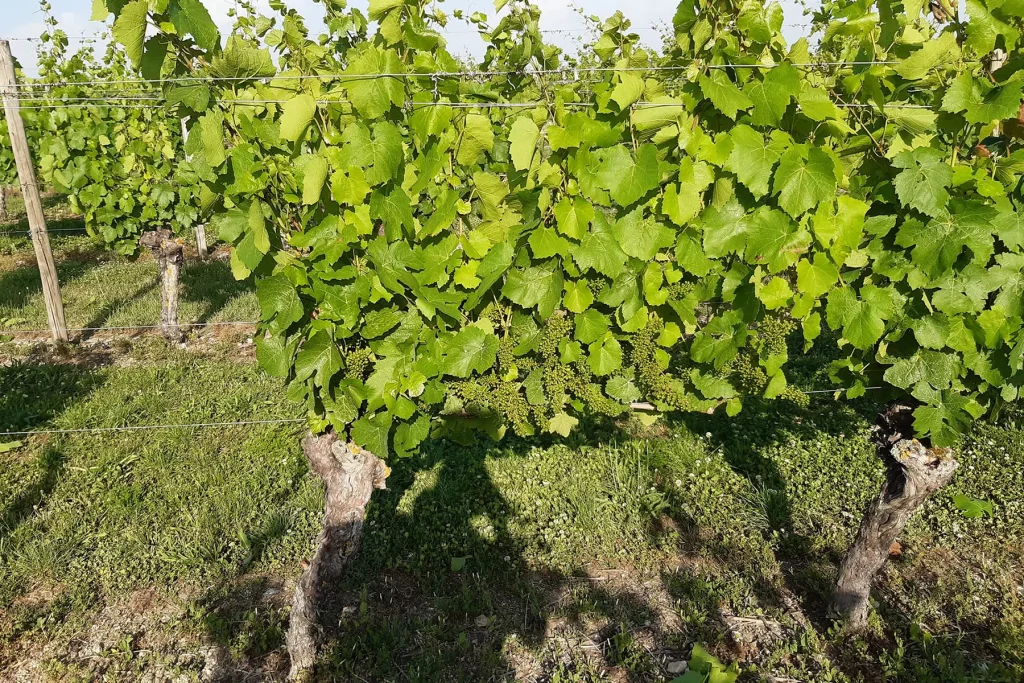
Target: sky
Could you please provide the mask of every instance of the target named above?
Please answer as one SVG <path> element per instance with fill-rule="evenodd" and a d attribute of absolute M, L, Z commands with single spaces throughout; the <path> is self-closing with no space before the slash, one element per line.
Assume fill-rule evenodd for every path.
<path fill-rule="evenodd" d="M 571 51 L 586 25 L 575 8 L 580 7 L 588 14 L 606 18 L 619 9 L 633 22 L 633 29 L 653 46 L 657 46 L 659 33 L 655 28 L 670 25 L 678 0 L 640 0 L 633 2 L 618 0 L 533 0 L 542 10 L 541 29 L 561 31 L 549 34 L 546 39 Z M 42 15 L 35 0 L 5 0 L 5 28 L 0 29 L 0 38 L 15 39 L 38 37 L 44 27 Z M 61 27 L 69 36 L 95 35 L 102 28 L 99 22 L 90 21 L 92 0 L 49 0 Z M 453 54 L 481 56 L 483 51 L 482 42 L 469 25 L 454 21 L 448 25 L 445 35 Z M 806 23 L 799 0 L 780 0 L 785 12 L 784 34 L 791 41 L 800 36 L 802 29 L 798 24 Z M 493 17 L 495 13 L 491 0 L 448 0 L 439 6 L 451 16 L 455 10 L 462 9 L 467 15 L 478 11 Z M 29 75 L 36 75 L 35 42 L 24 40 L 12 40 L 12 50 Z M 225 36 L 230 30 L 229 9 L 234 6 L 234 0 L 202 0 Z M 321 25 L 322 6 L 310 0 L 290 0 L 289 5 L 298 10 L 314 33 Z M 351 0 L 349 5 L 365 11 L 368 0 Z M 266 0 L 257 0 L 255 4 L 269 15 Z M 70 47 L 75 48 L 79 42 L 76 38 Z"/>

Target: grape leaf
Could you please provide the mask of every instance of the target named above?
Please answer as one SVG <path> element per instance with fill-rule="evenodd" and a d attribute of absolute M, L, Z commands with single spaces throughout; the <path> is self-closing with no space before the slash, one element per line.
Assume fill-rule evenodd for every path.
<path fill-rule="evenodd" d="M 714 70 L 710 76 L 700 75 L 699 84 L 701 89 L 704 94 L 718 110 L 731 119 L 735 119 L 738 111 L 748 109 L 754 105 L 753 101 L 731 81 L 726 73 L 722 70 Z"/>
<path fill-rule="evenodd" d="M 393 77 L 381 76 L 381 74 L 403 74 L 406 70 L 396 51 L 389 49 L 382 49 L 370 44 L 365 44 L 350 59 L 342 85 L 346 88 L 353 104 L 362 116 L 371 120 L 379 118 L 393 106 L 403 106 L 405 101 L 404 79 L 399 75 Z"/>
<path fill-rule="evenodd" d="M 622 353 L 621 344 L 608 332 L 602 338 L 588 345 L 588 364 L 592 372 L 598 376 L 604 376 L 610 374 L 622 366 Z"/>
<path fill-rule="evenodd" d="M 386 459 L 390 451 L 388 445 L 388 439 L 393 420 L 392 414 L 388 411 L 383 411 L 372 416 L 364 417 L 354 422 L 351 431 L 353 442 L 380 458 Z"/>
<path fill-rule="evenodd" d="M 800 75 L 796 68 L 786 62 L 769 69 L 763 80 L 751 79 L 743 89 L 753 103 L 753 109 L 750 120 L 753 125 L 765 127 L 777 126 L 781 124 L 783 116 L 791 100 L 800 90 Z"/>
<path fill-rule="evenodd" d="M 900 229 L 896 241 L 899 246 L 912 247 L 911 260 L 931 276 L 938 277 L 951 268 L 965 248 L 970 249 L 973 261 L 983 264 L 987 262 L 994 249 L 993 226 L 992 222 L 998 215 L 995 209 L 979 201 L 956 199 L 950 202 L 949 212 L 943 214 L 926 224 L 916 221 L 906 221 Z"/>
<path fill-rule="evenodd" d="M 536 149 L 540 134 L 538 127 L 531 118 L 524 116 L 515 120 L 510 130 L 509 140 L 514 168 L 521 171 L 529 169 Z"/>
<path fill-rule="evenodd" d="M 651 144 L 644 144 L 639 147 L 635 161 L 627 148 L 621 144 L 602 151 L 596 179 L 599 186 L 609 191 L 613 199 L 621 206 L 626 207 L 632 204 L 658 186 L 661 177 L 657 156 L 657 148 Z"/>
<path fill-rule="evenodd" d="M 768 193 L 772 170 L 781 157 L 786 145 L 783 135 L 773 135 L 767 140 L 758 132 L 746 125 L 739 125 L 732 129 L 730 135 L 734 144 L 725 168 L 736 174 L 738 179 L 746 186 L 755 197 L 759 198 Z"/>
<path fill-rule="evenodd" d="M 482 374 L 487 371 L 495 362 L 499 343 L 497 337 L 476 326 L 469 326 L 464 328 L 445 344 L 445 354 L 441 369 L 445 374 L 462 378 L 469 378 L 474 372 Z"/>
<path fill-rule="evenodd" d="M 775 174 L 773 184 L 773 193 L 779 196 L 779 204 L 787 213 L 796 218 L 834 194 L 837 184 L 833 160 L 819 148 L 802 145 L 792 147 L 783 154 Z"/>
<path fill-rule="evenodd" d="M 595 215 L 593 206 L 580 196 L 573 198 L 563 197 L 554 209 L 558 228 L 561 233 L 571 238 L 578 240 L 582 239 L 587 232 L 589 226 Z"/>
<path fill-rule="evenodd" d="M 920 147 L 911 151 L 904 151 L 897 155 L 893 161 L 893 167 L 904 169 L 895 177 L 894 186 L 902 204 L 934 217 L 942 214 L 949 199 L 948 190 L 953 180 L 953 169 L 947 164 L 939 150 L 928 147 Z"/>
<path fill-rule="evenodd" d="M 312 377 L 316 386 L 327 387 L 331 378 L 340 371 L 343 366 L 342 360 L 335 343 L 327 332 L 321 331 L 313 335 L 303 344 L 295 358 L 295 379 L 299 381 Z"/>
<path fill-rule="evenodd" d="M 572 250 L 573 259 L 582 272 L 591 269 L 610 278 L 615 278 L 622 272 L 627 256 L 620 247 L 612 228 L 606 216 L 599 211 L 595 216 L 590 230 L 582 236 L 580 246 Z"/>
<path fill-rule="evenodd" d="M 561 298 L 564 280 L 561 268 L 555 260 L 536 266 L 532 266 L 523 270 L 515 269 L 510 272 L 501 293 L 524 308 L 537 308 L 541 317 L 545 319 L 551 315 Z"/>
<path fill-rule="evenodd" d="M 280 135 L 282 140 L 296 141 L 301 137 L 312 120 L 316 110 L 316 102 L 311 95 L 303 93 L 290 99 L 282 105 L 282 115 L 280 121 Z"/>
<path fill-rule="evenodd" d="M 623 252 L 629 256 L 645 260 L 651 260 L 660 249 L 672 246 L 676 239 L 675 232 L 657 221 L 651 216 L 644 216 L 644 207 L 640 206 L 617 220 L 613 227 L 613 232 Z"/>
<path fill-rule="evenodd" d="M 942 100 L 941 109 L 950 112 L 964 112 L 968 123 L 981 124 L 997 119 L 1013 118 L 1017 116 L 1022 96 L 1022 85 L 1019 80 L 1000 85 L 994 86 L 981 79 L 973 77 L 968 71 L 956 78 L 947 90 Z"/>

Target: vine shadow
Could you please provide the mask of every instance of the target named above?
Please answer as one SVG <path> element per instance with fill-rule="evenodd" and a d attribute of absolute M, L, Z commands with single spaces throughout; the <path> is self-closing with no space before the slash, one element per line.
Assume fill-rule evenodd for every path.
<path fill-rule="evenodd" d="M 202 307 L 194 322 L 206 323 L 238 297 L 253 291 L 252 280 L 235 280 L 227 261 L 207 259 L 187 262 L 181 273 L 181 296 L 183 301 L 197 303 Z"/>
<path fill-rule="evenodd" d="M 69 402 L 81 400 L 105 383 L 104 375 L 88 368 L 66 363 L 42 362 L 30 359 L 0 366 L 0 431 L 22 432 L 42 428 L 64 411 Z M 57 444 L 43 442 L 30 468 L 14 467 L 26 462 L 33 450 L 23 450 L 27 441 L 30 448 L 34 437 L 18 436 L 0 437 L 0 442 L 20 441 L 23 445 L 0 455 L 7 473 L 5 483 L 0 489 L 0 542 L 12 533 L 17 527 L 39 511 L 56 486 L 64 470 L 65 457 Z"/>

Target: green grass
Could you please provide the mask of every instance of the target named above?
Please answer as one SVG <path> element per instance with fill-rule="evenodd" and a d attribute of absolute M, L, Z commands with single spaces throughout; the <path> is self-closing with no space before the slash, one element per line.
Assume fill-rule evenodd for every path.
<path fill-rule="evenodd" d="M 740 663 L 745 681 L 769 675 L 807 681 L 1017 681 L 1024 672 L 1024 610 L 1021 591 L 1024 482 L 1024 434 L 1017 414 L 977 430 L 961 451 L 962 469 L 950 487 L 936 495 L 903 536 L 902 558 L 889 564 L 878 583 L 870 633 L 852 640 L 833 627 L 824 610 L 838 561 L 855 532 L 864 503 L 877 491 L 882 471 L 866 438 L 868 408 L 817 398 L 807 412 L 790 406 L 750 407 L 735 419 L 693 415 L 644 437 L 598 422 L 566 441 L 429 442 L 421 456 L 396 462 L 386 490 L 374 495 L 362 548 L 342 583 L 322 673 L 324 680 L 467 681 L 532 679 L 554 681 L 670 681 L 664 663 L 687 658 L 694 643 L 702 643 L 724 661 Z M 32 644 L 50 643 L 41 671 L 54 680 L 135 680 L 154 670 L 197 677 L 204 647 L 222 646 L 236 668 L 258 677 L 279 678 L 286 669 L 283 642 L 292 583 L 317 531 L 323 498 L 298 449 L 299 427 L 281 425 L 34 437 L 0 457 L 0 605 L 0 679 L 22 664 Z M 293 416 L 298 409 L 284 401 L 280 384 L 222 348 L 198 352 L 165 349 L 159 339 L 125 345 L 125 355 L 16 358 L 0 369 L 0 429 L 196 422 Z M 966 519 L 952 502 L 958 492 L 994 503 L 992 518 Z M 760 623 L 779 630 L 767 637 L 743 631 Z"/>
<path fill-rule="evenodd" d="M 957 451 L 962 466 L 952 484 L 933 498 L 901 537 L 901 553 L 878 577 L 869 633 L 852 639 L 831 623 L 826 609 L 835 572 L 867 502 L 878 490 L 883 472 L 866 437 L 869 420 L 882 396 L 850 404 L 816 396 L 807 411 L 788 404 L 750 405 L 737 417 L 690 415 L 645 432 L 635 424 L 589 423 L 567 440 L 429 441 L 421 455 L 394 463 L 387 490 L 374 494 L 362 547 L 339 588 L 320 678 L 357 681 L 668 681 L 666 662 L 686 659 L 696 642 L 743 669 L 741 680 L 860 681 L 1019 681 L 1024 674 L 1024 417 L 1009 410 L 996 425 L 980 425 Z M 53 680 L 196 680 L 218 647 L 239 679 L 281 679 L 287 670 L 284 642 L 292 583 L 312 547 L 322 510 L 322 493 L 299 451 L 300 426 L 288 424 L 31 437 L 0 457 L 0 679 Z M 167 347 L 156 337 L 54 350 L 0 344 L 0 431 L 294 417 L 300 410 L 229 341 L 186 351 Z M 152 324 L 160 310 L 154 263 L 100 253 L 84 234 L 53 233 L 69 326 Z M 182 321 L 253 319 L 258 308 L 247 284 L 234 282 L 223 262 L 188 264 L 183 282 Z M 34 257 L 27 237 L 0 237 L 0 328 L 46 327 Z M 831 386 L 820 370 L 828 361 L 817 353 L 793 359 L 802 387 Z M 993 503 L 993 516 L 968 520 L 953 502 L 956 494 Z M 82 226 L 59 200 L 46 200 L 50 226 Z"/>
<path fill-rule="evenodd" d="M 72 328 L 117 327 L 159 324 L 160 298 L 157 267 L 148 253 L 132 260 L 105 250 L 85 234 L 81 219 L 70 215 L 67 206 L 58 198 L 49 196 L 44 203 L 49 228 L 53 230 L 50 237 L 60 283 L 67 325 Z M 0 224 L 0 330 L 45 329 L 47 324 L 39 274 L 31 242 L 27 235 L 2 235 L 6 232 L 29 229 L 22 212 L 21 197 L 10 199 L 11 222 Z M 235 282 L 226 261 L 187 259 L 182 273 L 179 321 L 185 323 L 250 321 L 258 318 L 259 308 L 250 282 Z M 62 231 L 66 229 L 81 229 L 81 233 Z"/>

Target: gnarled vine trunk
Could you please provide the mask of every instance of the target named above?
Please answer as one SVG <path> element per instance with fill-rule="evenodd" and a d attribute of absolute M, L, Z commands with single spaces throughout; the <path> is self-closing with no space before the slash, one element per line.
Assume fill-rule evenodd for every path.
<path fill-rule="evenodd" d="M 912 437 L 912 409 L 905 406 L 893 406 L 881 415 L 875 433 L 879 454 L 886 461 L 887 473 L 880 493 L 867 508 L 856 538 L 842 561 L 833 602 L 833 610 L 847 621 L 850 628 L 859 629 L 866 625 L 869 608 L 870 588 L 874 577 L 884 564 L 892 546 L 912 515 L 931 494 L 947 484 L 958 466 L 950 448 L 928 448 Z"/>
<path fill-rule="evenodd" d="M 7 201 L 8 189 L 5 185 L 0 185 L 0 220 L 5 222 L 8 220 Z"/>
<path fill-rule="evenodd" d="M 305 567 L 295 588 L 286 641 L 291 660 L 290 678 L 294 680 L 313 669 L 319 648 L 321 611 L 331 585 L 339 580 L 350 558 L 357 552 L 362 535 L 367 505 L 375 489 L 383 489 L 389 471 L 384 462 L 373 454 L 340 440 L 333 432 L 317 436 L 310 434 L 303 441 L 303 450 L 311 468 L 324 483 L 326 496 L 324 521 L 313 557 Z"/>
<path fill-rule="evenodd" d="M 160 328 L 163 335 L 168 341 L 179 342 L 184 338 L 178 320 L 180 274 L 183 264 L 183 242 L 173 238 L 168 230 L 156 230 L 143 235 L 140 241 L 141 245 L 151 250 L 160 270 L 161 296 L 161 307 Z"/>

